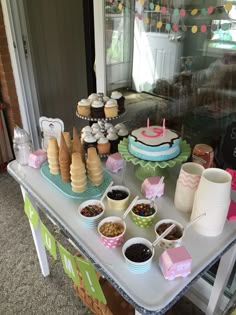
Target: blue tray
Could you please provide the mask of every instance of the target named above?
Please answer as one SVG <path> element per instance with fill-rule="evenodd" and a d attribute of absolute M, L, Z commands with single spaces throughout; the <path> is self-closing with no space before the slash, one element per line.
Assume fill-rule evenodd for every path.
<path fill-rule="evenodd" d="M 71 183 L 67 182 L 63 182 L 61 178 L 61 175 L 54 175 L 50 173 L 48 165 L 48 162 L 46 162 L 42 165 L 41 170 L 41 172 L 44 177 L 63 193 L 69 197 L 83 200 L 83 199 L 87 200 L 95 198 L 99 198 L 103 193 L 109 184 L 112 180 L 111 176 L 104 170 L 103 169 L 104 180 L 102 184 L 98 186 L 92 186 L 87 178 L 87 189 L 85 192 L 81 193 L 77 193 L 73 192 L 71 187 Z"/>

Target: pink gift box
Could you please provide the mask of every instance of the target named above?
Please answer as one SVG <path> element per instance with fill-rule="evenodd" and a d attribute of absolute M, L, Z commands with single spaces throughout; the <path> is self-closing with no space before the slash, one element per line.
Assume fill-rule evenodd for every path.
<path fill-rule="evenodd" d="M 120 153 L 114 153 L 109 156 L 106 162 L 106 169 L 114 173 L 116 173 L 120 170 L 124 168 L 124 161 Z"/>
<path fill-rule="evenodd" d="M 43 149 L 38 149 L 38 150 L 33 152 L 29 155 L 29 159 L 28 162 L 29 166 L 33 167 L 34 168 L 39 168 L 47 159 L 47 155 L 46 151 L 42 150 Z"/>
<path fill-rule="evenodd" d="M 177 277 L 185 277 L 189 274 L 191 273 L 192 258 L 184 246 L 178 246 L 180 247 L 176 247 L 165 250 L 161 256 L 160 257 L 159 261 L 159 265 L 163 274 L 165 278 L 165 279 L 172 280 L 176 278 Z"/>
<path fill-rule="evenodd" d="M 158 184 L 160 180 L 160 177 L 158 176 L 154 177 L 149 177 L 144 180 L 141 186 L 141 190 L 143 194 L 144 194 L 146 198 L 150 199 L 153 197 L 160 197 L 164 194 L 164 190 L 165 184 L 161 184 L 158 188 Z"/>

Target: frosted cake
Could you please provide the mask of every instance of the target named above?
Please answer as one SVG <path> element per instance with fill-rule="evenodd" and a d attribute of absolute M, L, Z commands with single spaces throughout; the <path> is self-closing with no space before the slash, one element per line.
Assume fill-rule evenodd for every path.
<path fill-rule="evenodd" d="M 165 129 L 163 133 L 163 128 L 160 126 L 150 126 L 149 128 L 145 127 L 133 130 L 128 138 L 128 149 L 130 153 L 136 157 L 144 160 L 153 161 L 163 161 L 172 159 L 176 157 L 180 154 L 180 136 L 172 130 Z"/>

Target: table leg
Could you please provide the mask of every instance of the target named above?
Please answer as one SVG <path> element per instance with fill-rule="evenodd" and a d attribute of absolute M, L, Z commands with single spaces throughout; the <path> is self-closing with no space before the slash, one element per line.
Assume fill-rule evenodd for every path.
<path fill-rule="evenodd" d="M 39 261 L 40 265 L 41 271 L 44 277 L 48 276 L 50 273 L 49 268 L 46 251 L 44 245 L 42 241 L 41 235 L 40 224 L 39 224 L 37 229 L 35 230 L 32 224 L 29 222 L 35 246 Z M 25 195 L 26 193 L 23 187 L 21 185 L 21 190 L 23 197 L 23 199 L 25 199 Z M 37 209 L 34 210 L 38 211 Z"/>
<path fill-rule="evenodd" d="M 235 245 L 227 251 L 222 257 L 219 265 L 211 294 L 207 308 L 205 315 L 214 315 L 216 312 L 219 300 L 221 295 L 224 291 L 225 287 L 226 286 L 235 263 L 236 253 L 236 245 Z"/>

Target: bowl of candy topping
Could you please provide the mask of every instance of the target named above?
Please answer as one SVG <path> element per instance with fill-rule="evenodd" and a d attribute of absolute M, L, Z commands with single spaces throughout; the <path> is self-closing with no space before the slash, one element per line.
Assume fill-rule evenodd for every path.
<path fill-rule="evenodd" d="M 169 219 L 165 219 L 156 223 L 155 228 L 155 232 L 157 237 L 161 235 L 165 230 L 173 224 L 175 224 L 176 225 L 173 230 L 169 233 L 160 241 L 159 246 L 164 249 L 180 246 L 181 243 L 184 236 L 184 229 L 183 225 L 178 222 L 174 220 Z"/>
<path fill-rule="evenodd" d="M 113 216 L 104 219 L 99 223 L 98 228 L 98 232 L 100 236 L 100 238 L 104 245 L 109 248 L 114 248 L 118 247 L 122 245 L 124 241 L 124 236 L 126 229 L 126 225 L 124 221 L 119 217 Z"/>
<path fill-rule="evenodd" d="M 155 203 L 151 200 L 143 199 L 139 199 L 134 206 L 131 211 L 131 217 L 134 223 L 139 226 L 142 227 L 147 227 L 151 225 L 152 224 L 157 213 L 157 207 Z"/>
<path fill-rule="evenodd" d="M 152 260 L 154 256 L 154 248 L 152 247 L 152 243 L 148 240 L 144 238 L 138 237 L 134 237 L 125 242 L 125 243 L 122 248 L 122 252 L 128 267 L 132 272 L 137 273 L 143 273 L 149 270 L 151 266 Z"/>
<path fill-rule="evenodd" d="M 104 213 L 105 209 L 105 207 L 103 203 L 99 200 L 93 199 L 95 200 L 89 200 L 82 203 L 79 207 L 78 211 L 80 216 L 82 220 L 85 225 L 92 228 L 93 227 L 97 226 L 98 223 L 101 219 Z"/>
<path fill-rule="evenodd" d="M 129 199 L 130 195 L 130 193 L 129 189 L 124 186 L 116 185 L 115 186 L 111 186 L 107 193 L 107 197 L 108 207 L 113 210 L 125 210 L 128 206 Z"/>

